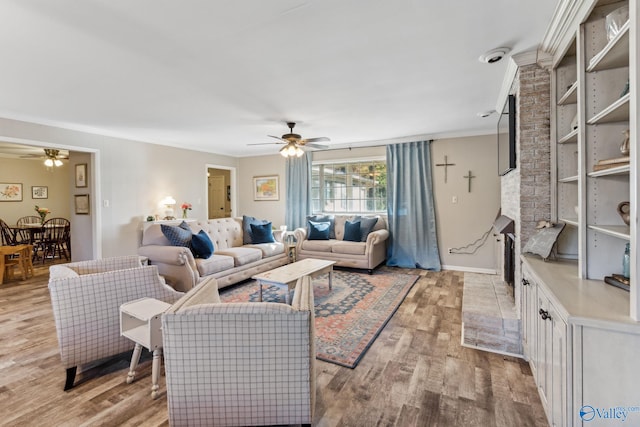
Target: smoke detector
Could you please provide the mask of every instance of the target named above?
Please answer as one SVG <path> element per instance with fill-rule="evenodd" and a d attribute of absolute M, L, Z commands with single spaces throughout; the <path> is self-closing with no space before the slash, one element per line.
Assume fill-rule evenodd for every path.
<path fill-rule="evenodd" d="M 501 47 L 499 48 L 493 49 L 485 53 L 478 58 L 480 62 L 484 62 L 490 64 L 494 63 L 499 61 L 510 52 L 510 49 L 505 47 Z"/>

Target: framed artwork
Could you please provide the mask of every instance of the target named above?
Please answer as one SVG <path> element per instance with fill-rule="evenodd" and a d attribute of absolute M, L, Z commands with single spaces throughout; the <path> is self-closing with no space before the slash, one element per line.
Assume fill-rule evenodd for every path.
<path fill-rule="evenodd" d="M 271 176 L 253 177 L 254 193 L 254 200 L 258 201 L 279 200 L 279 182 L 278 175 Z"/>
<path fill-rule="evenodd" d="M 90 212 L 89 196 L 88 194 L 85 194 L 81 195 L 75 195 L 75 213 L 79 215 L 88 215 Z"/>
<path fill-rule="evenodd" d="M 87 187 L 87 165 L 88 164 L 85 163 L 81 164 L 77 164 L 75 167 L 75 187 L 80 188 Z"/>
<path fill-rule="evenodd" d="M 46 186 L 33 186 L 31 187 L 32 191 L 32 199 L 47 199 L 48 197 L 48 187 Z"/>
<path fill-rule="evenodd" d="M 23 200 L 23 187 L 21 183 L 0 183 L 0 201 L 19 202 Z"/>

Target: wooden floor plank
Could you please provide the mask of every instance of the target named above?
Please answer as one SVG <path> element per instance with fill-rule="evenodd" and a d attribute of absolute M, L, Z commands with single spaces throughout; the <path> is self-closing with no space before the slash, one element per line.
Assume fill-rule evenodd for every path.
<path fill-rule="evenodd" d="M 346 426 L 514 426 L 544 426 L 546 422 L 531 372 L 526 362 L 518 359 L 461 347 L 461 309 L 463 272 L 436 272 L 382 267 L 380 271 L 419 274 L 420 278 L 355 370 L 320 361 L 317 365 L 317 401 L 314 425 L 323 427 Z M 55 328 L 47 286 L 48 266 L 37 264 L 35 277 L 25 281 L 11 280 L 0 286 L 0 421 L 7 426 L 42 425 L 69 426 L 168 426 L 164 375 L 160 378 L 161 393 L 158 399 L 151 399 L 151 357 L 144 351 L 135 382 L 126 384 L 130 353 L 126 353 L 78 374 L 77 385 L 70 391 L 63 391 L 65 372 L 60 362 Z"/>

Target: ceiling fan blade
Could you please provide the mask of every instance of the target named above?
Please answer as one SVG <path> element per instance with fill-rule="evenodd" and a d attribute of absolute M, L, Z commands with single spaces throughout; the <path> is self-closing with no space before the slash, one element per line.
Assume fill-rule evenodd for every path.
<path fill-rule="evenodd" d="M 280 137 L 275 136 L 271 135 L 268 135 L 269 137 L 277 139 L 284 142 L 284 143 L 288 143 L 289 142 L 285 140 Z"/>
<path fill-rule="evenodd" d="M 307 144 L 305 143 L 312 142 L 327 142 L 331 140 L 327 137 L 318 137 L 316 138 L 312 138 L 304 139 L 300 142 Z"/>
<path fill-rule="evenodd" d="M 327 149 L 330 147 L 326 145 L 308 143 L 303 146 L 304 147 L 308 147 L 322 150 Z"/>
<path fill-rule="evenodd" d="M 271 142 L 267 143 L 257 143 L 247 144 L 248 146 L 265 145 L 282 145 L 286 143 L 284 142 Z"/>

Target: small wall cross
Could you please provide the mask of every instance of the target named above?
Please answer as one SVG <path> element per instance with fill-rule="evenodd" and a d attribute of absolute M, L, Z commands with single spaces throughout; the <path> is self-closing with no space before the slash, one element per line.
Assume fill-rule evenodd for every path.
<path fill-rule="evenodd" d="M 446 154 L 444 157 L 444 163 L 440 163 L 435 165 L 438 166 L 443 166 L 444 168 L 444 181 L 446 184 L 447 180 L 447 168 L 456 164 L 448 163 L 448 162 Z"/>
<path fill-rule="evenodd" d="M 468 192 L 471 192 L 471 180 L 477 176 L 473 176 L 471 170 L 469 170 L 467 176 L 464 176 L 464 178 L 468 179 Z"/>

